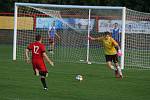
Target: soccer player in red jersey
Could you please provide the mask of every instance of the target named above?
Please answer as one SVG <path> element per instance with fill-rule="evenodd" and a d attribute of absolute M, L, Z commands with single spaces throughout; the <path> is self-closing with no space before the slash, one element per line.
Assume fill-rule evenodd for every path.
<path fill-rule="evenodd" d="M 48 75 L 48 71 L 44 62 L 44 58 L 43 60 L 44 57 L 48 62 L 50 64 L 53 66 L 54 65 L 53 63 L 48 57 L 45 51 L 45 47 L 42 43 L 42 39 L 41 35 L 36 35 L 36 41 L 32 43 L 30 43 L 27 47 L 25 51 L 25 54 L 27 63 L 28 63 L 30 62 L 29 55 L 30 50 L 32 53 L 32 64 L 35 75 L 38 76 L 40 75 L 42 84 L 44 88 L 44 90 L 48 90 L 48 86 L 47 88 L 45 77 Z"/>

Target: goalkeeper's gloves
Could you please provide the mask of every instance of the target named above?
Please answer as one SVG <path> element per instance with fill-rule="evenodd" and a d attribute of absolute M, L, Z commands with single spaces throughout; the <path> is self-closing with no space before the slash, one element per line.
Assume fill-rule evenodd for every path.
<path fill-rule="evenodd" d="M 122 53 L 120 49 L 119 49 L 117 53 L 118 56 L 122 56 Z"/>

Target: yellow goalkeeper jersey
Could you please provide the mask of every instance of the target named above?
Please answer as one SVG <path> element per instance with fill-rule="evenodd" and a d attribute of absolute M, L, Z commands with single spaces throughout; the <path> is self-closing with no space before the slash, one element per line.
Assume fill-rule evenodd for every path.
<path fill-rule="evenodd" d="M 104 37 L 103 39 L 102 37 L 102 42 L 104 47 L 104 51 L 106 55 L 113 55 L 117 54 L 117 52 L 115 48 L 118 44 L 111 36 L 109 39 L 107 39 Z"/>

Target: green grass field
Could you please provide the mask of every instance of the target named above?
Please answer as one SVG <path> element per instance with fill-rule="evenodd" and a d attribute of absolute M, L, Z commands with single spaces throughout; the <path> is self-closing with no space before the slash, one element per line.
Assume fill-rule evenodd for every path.
<path fill-rule="evenodd" d="M 42 90 L 42 87 L 38 77 L 37 77 L 33 75 L 32 66 L 28 64 L 27 64 L 23 61 L 12 61 L 12 47 L 8 45 L 0 45 L 0 96 L 0 100 L 149 100 L 150 98 L 150 70 L 134 69 L 127 69 L 123 70 L 124 75 L 124 79 L 121 80 L 114 77 L 114 73 L 109 70 L 108 69 L 105 65 L 92 64 L 90 65 L 85 64 L 69 63 L 55 63 L 55 67 L 51 68 L 48 64 L 47 66 L 49 70 L 49 77 L 47 78 L 47 82 L 50 90 L 46 91 Z M 80 82 L 74 79 L 77 74 L 82 74 L 84 78 L 84 80 Z"/>

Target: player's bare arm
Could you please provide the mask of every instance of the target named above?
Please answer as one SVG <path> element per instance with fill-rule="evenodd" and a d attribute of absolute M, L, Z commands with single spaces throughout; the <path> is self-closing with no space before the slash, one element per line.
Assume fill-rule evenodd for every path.
<path fill-rule="evenodd" d="M 118 49 L 117 54 L 118 56 L 122 56 L 122 52 L 120 47 L 118 43 L 114 40 L 113 41 L 114 46 L 117 48 L 117 51 Z"/>
<path fill-rule="evenodd" d="M 102 40 L 103 38 L 104 37 L 100 37 L 94 38 L 90 36 L 89 39 L 92 40 Z"/>
<path fill-rule="evenodd" d="M 115 47 L 119 50 L 121 50 L 121 49 L 118 43 L 112 38 L 113 43 Z"/>
<path fill-rule="evenodd" d="M 115 46 L 119 49 L 117 50 L 121 50 L 121 49 L 119 45 Z"/>
<path fill-rule="evenodd" d="M 25 59 L 27 63 L 30 63 L 29 54 L 28 56 L 29 50 L 27 48 L 25 51 Z"/>
<path fill-rule="evenodd" d="M 53 66 L 54 66 L 54 64 L 49 58 L 45 52 L 44 51 L 43 56 L 47 61 L 47 62 Z"/>
<path fill-rule="evenodd" d="M 50 34 L 50 30 L 48 28 L 48 35 L 50 38 L 49 32 Z"/>

